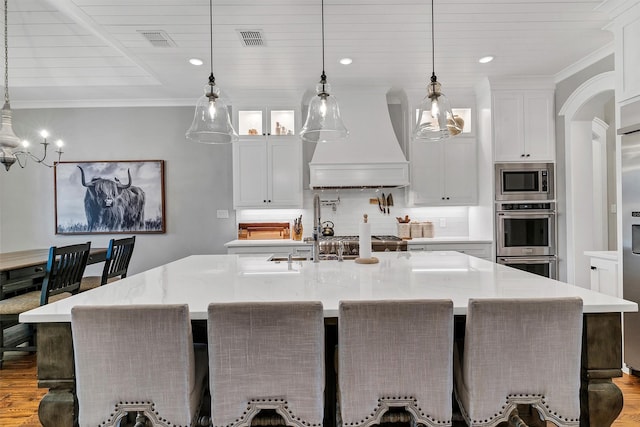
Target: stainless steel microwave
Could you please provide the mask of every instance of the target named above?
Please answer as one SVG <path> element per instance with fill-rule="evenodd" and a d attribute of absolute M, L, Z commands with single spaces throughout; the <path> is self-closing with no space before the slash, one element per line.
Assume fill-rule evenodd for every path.
<path fill-rule="evenodd" d="M 495 166 L 495 200 L 500 201 L 513 201 L 554 200 L 554 163 L 497 163 Z"/>

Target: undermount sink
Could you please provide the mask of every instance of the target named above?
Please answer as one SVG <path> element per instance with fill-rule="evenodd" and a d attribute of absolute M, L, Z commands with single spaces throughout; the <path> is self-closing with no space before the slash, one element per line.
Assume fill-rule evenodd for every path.
<path fill-rule="evenodd" d="M 267 260 L 274 262 L 288 262 L 288 256 L 277 255 L 273 255 Z M 320 254 L 320 260 L 336 260 L 338 259 L 337 255 L 333 254 Z M 311 260 L 306 257 L 300 256 L 292 256 L 290 261 L 304 261 Z M 343 255 L 343 260 L 353 260 L 359 257 L 357 255 Z"/>

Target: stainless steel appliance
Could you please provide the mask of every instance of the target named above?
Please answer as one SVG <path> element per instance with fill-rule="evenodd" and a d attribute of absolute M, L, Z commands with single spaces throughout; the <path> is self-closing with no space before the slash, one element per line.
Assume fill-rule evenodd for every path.
<path fill-rule="evenodd" d="M 512 203 L 496 202 L 496 249 L 497 253 L 496 262 L 502 264 L 525 271 L 554 279 L 558 276 L 556 249 L 556 215 L 554 202 L 533 201 L 529 202 Z"/>
<path fill-rule="evenodd" d="M 526 203 L 497 203 L 496 213 L 497 256 L 556 256 L 556 215 L 554 202 L 528 202 Z"/>
<path fill-rule="evenodd" d="M 636 132 L 622 137 L 621 150 L 622 161 L 621 165 L 622 203 L 621 213 L 622 217 L 622 236 L 623 298 L 640 304 L 640 133 Z M 624 361 L 633 371 L 640 371 L 640 313 L 624 313 Z"/>
<path fill-rule="evenodd" d="M 554 200 L 554 167 L 553 163 L 497 163 L 495 166 L 495 201 L 519 201 L 550 200 Z"/>
<path fill-rule="evenodd" d="M 507 265 L 511 267 L 546 277 L 553 279 L 557 279 L 557 258 L 554 256 L 538 256 L 534 257 L 497 257 L 497 263 Z"/>
<path fill-rule="evenodd" d="M 355 256 L 359 255 L 359 240 L 358 236 L 324 236 L 319 238 L 320 255 L 337 255 L 340 247 L 340 241 L 344 246 L 344 255 L 349 256 Z M 407 251 L 407 242 L 396 236 L 385 235 L 371 236 L 372 252 L 393 251 Z"/>

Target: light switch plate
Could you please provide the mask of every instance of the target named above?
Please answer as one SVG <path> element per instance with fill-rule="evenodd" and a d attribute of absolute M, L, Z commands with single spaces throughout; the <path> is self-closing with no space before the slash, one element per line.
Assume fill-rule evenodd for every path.
<path fill-rule="evenodd" d="M 217 218 L 225 218 L 223 219 L 229 218 L 229 211 L 227 210 L 217 210 L 216 212 Z"/>

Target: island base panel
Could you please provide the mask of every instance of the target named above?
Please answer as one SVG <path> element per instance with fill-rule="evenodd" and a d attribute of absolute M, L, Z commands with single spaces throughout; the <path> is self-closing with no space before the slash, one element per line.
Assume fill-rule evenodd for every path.
<path fill-rule="evenodd" d="M 38 387 L 49 389 L 48 393 L 44 395 L 40 403 L 38 413 L 40 421 L 43 427 L 71 427 L 77 425 L 77 416 L 78 410 L 75 392 L 75 379 L 72 338 L 70 323 L 42 323 L 37 326 L 37 343 Z"/>
<path fill-rule="evenodd" d="M 612 378 L 622 376 L 622 344 L 621 313 L 594 313 L 584 315 L 581 384 L 580 396 L 581 408 L 580 427 L 609 427 L 619 415 L 623 406 L 623 396 L 621 390 L 612 382 Z"/>

